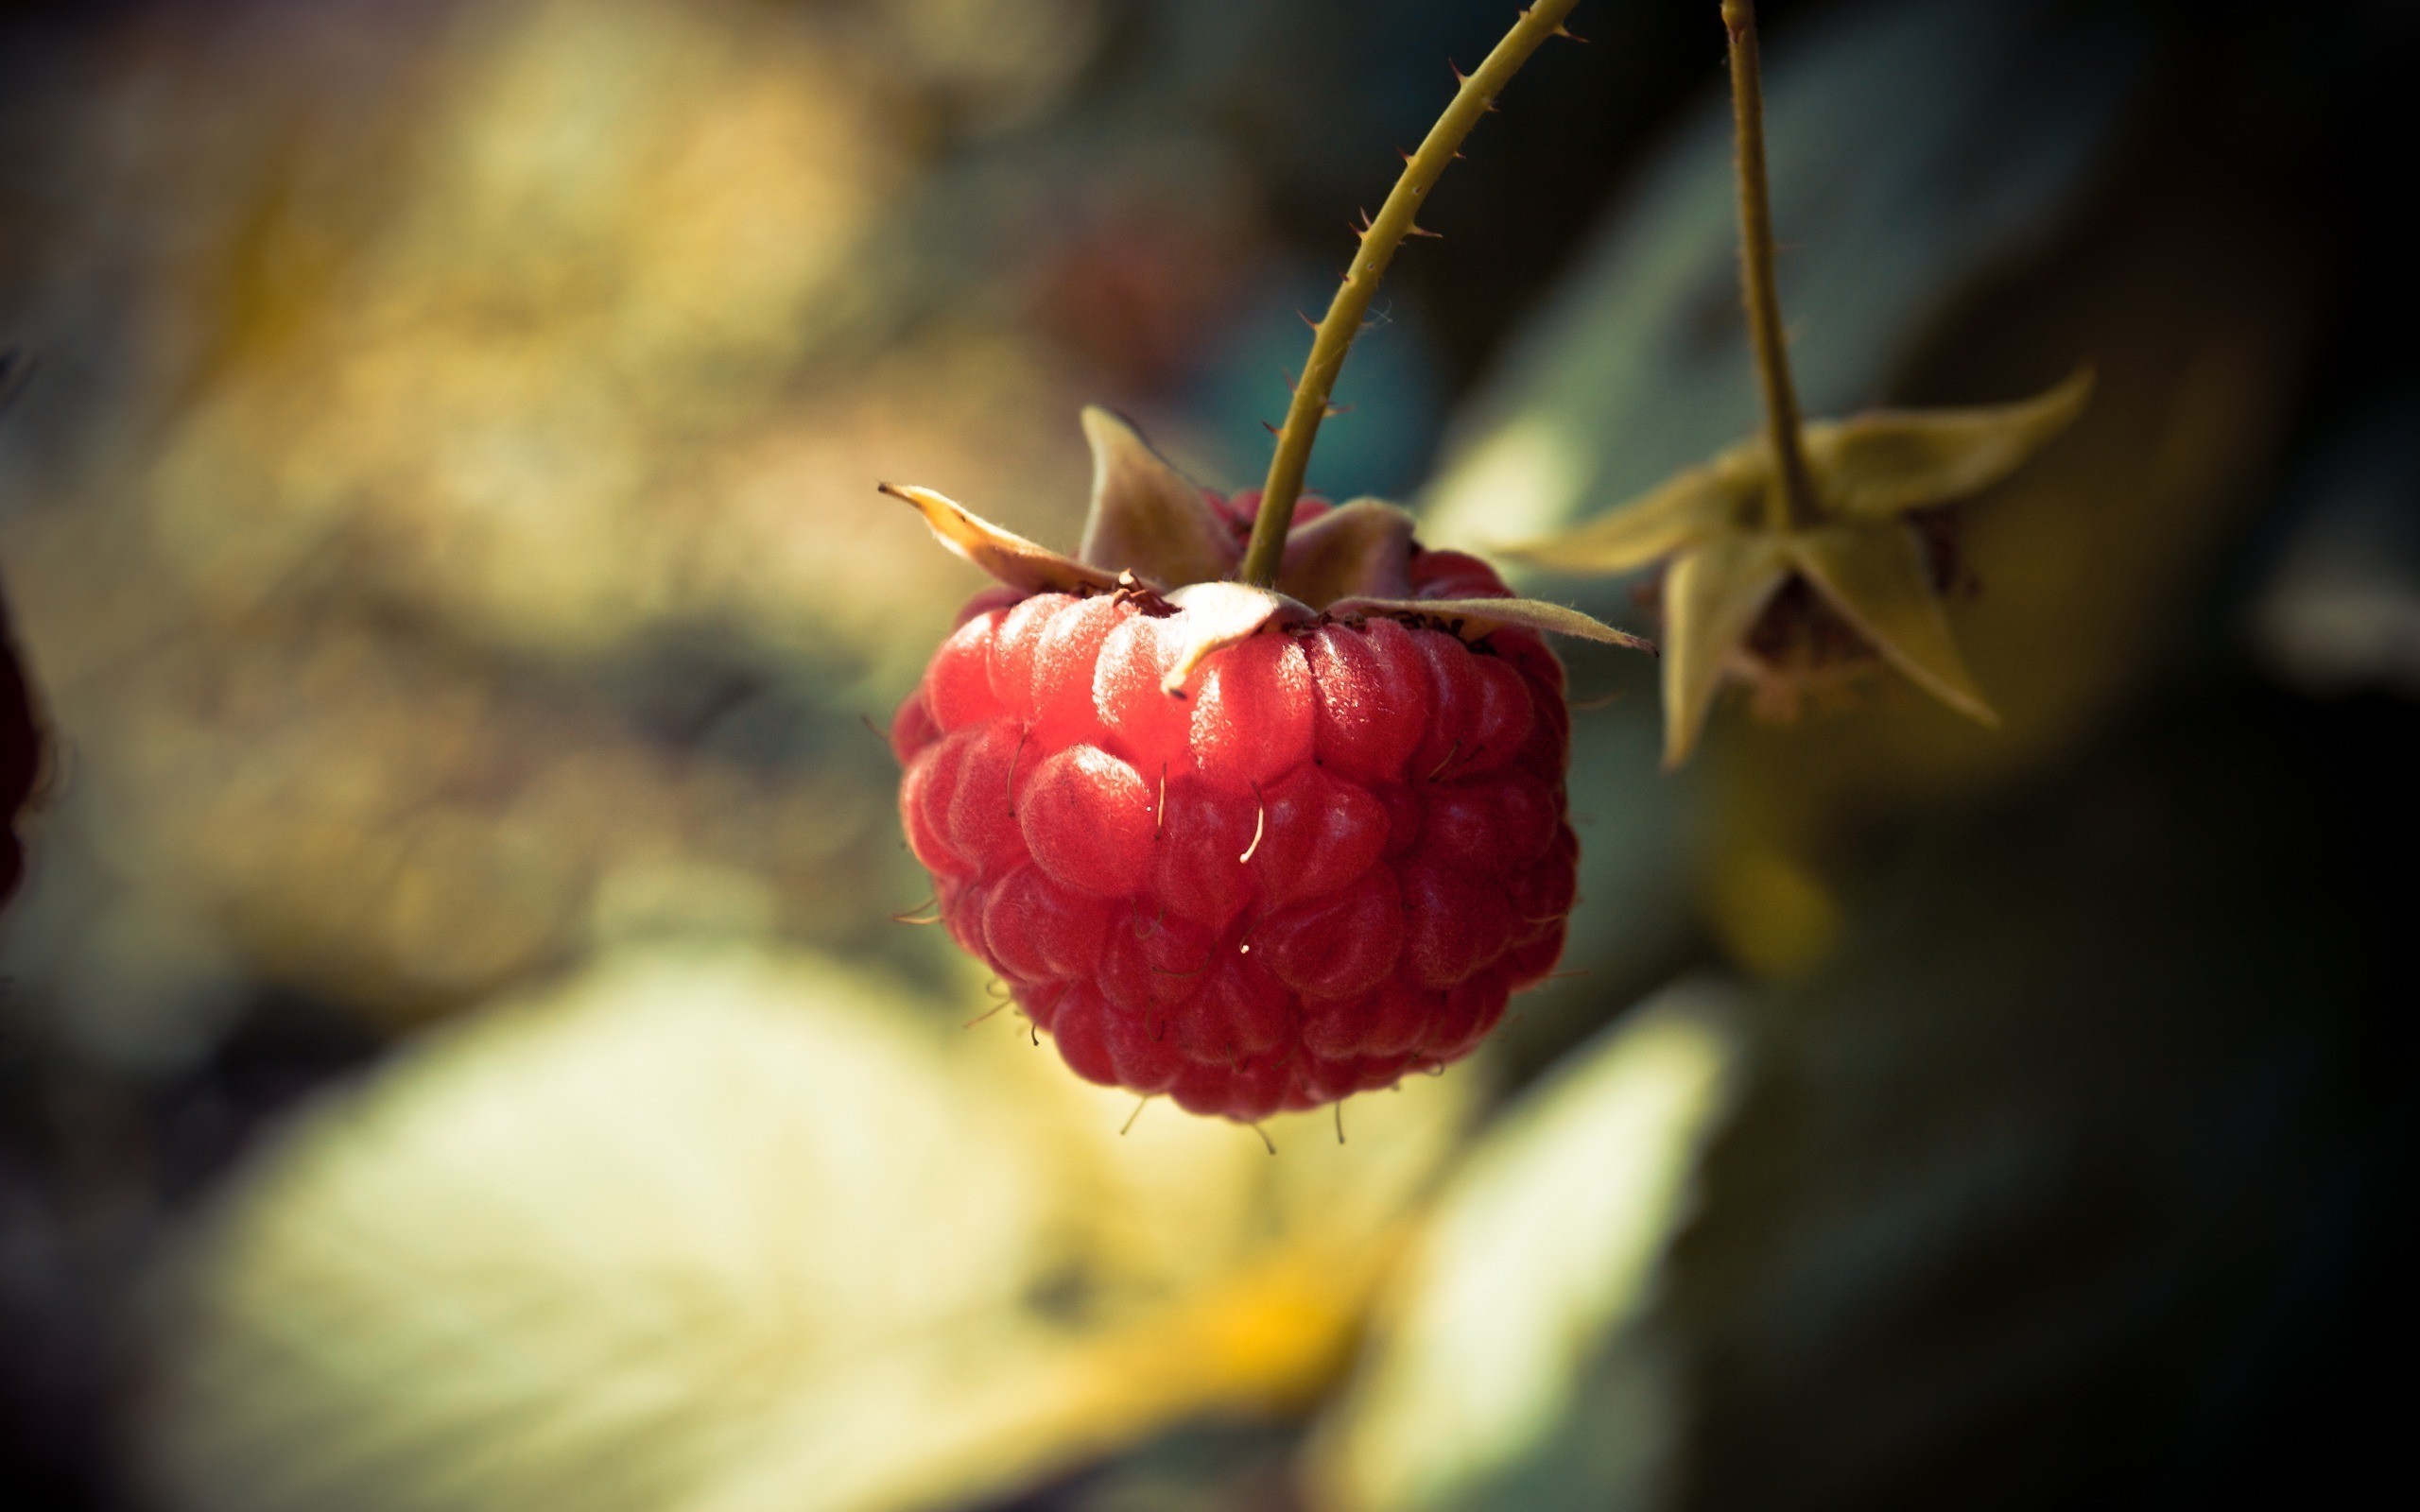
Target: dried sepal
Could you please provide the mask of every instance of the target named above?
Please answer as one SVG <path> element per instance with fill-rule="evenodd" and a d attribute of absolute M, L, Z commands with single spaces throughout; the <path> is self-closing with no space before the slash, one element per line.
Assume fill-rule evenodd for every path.
<path fill-rule="evenodd" d="M 1687 758 L 1703 730 L 1728 660 L 1787 577 L 1792 564 L 1779 538 L 1744 532 L 1717 535 L 1674 558 L 1663 586 L 1668 630 L 1663 666 L 1663 689 L 1666 715 L 1665 767 L 1674 769 Z"/>
<path fill-rule="evenodd" d="M 1082 562 L 1114 575 L 1124 570 L 1163 590 L 1230 576 L 1241 552 L 1197 486 L 1159 455 L 1125 419 L 1100 406 L 1085 406 L 1080 418 L 1093 457 L 1092 495 L 1078 556 Z"/>
<path fill-rule="evenodd" d="M 1925 411 L 1876 411 L 1841 421 L 1811 423 L 1804 427 L 1804 443 L 1826 515 L 1836 518 L 1876 518 L 1967 497 L 2006 477 L 2073 422 L 2085 405 L 2095 378 L 2087 366 L 2035 398 L 2006 405 Z"/>
<path fill-rule="evenodd" d="M 1004 584 L 1031 593 L 1055 592 L 1077 593 L 1106 592 L 1116 587 L 1116 576 L 1052 551 L 980 518 L 940 493 L 917 486 L 882 483 L 878 490 L 913 507 L 943 545 Z"/>
<path fill-rule="evenodd" d="M 2085 368 L 2031 400 L 2009 405 L 1937 411 L 1881 411 L 1800 428 L 1815 498 L 1813 520 L 1791 524 L 1768 507 L 1780 483 L 1771 448 L 1761 438 L 1740 443 L 1597 520 L 1547 540 L 1509 548 L 1506 554 L 1547 567 L 1589 574 L 1627 573 L 1665 558 L 1667 766 L 1685 761 L 1699 738 L 1720 683 L 1777 591 L 1794 574 L 1803 577 L 1872 650 L 1942 702 L 1988 725 L 1997 722 L 1958 653 L 1922 541 L 1901 518 L 1909 511 L 1962 499 L 2007 476 L 2074 421 L 2089 396 L 2094 375 Z"/>
<path fill-rule="evenodd" d="M 1945 704 L 1989 726 L 1998 723 L 1957 650 L 1944 608 L 1936 593 L 1923 542 L 1911 526 L 1894 521 L 1878 526 L 1835 526 L 1788 537 L 1790 561 L 1869 644 L 1913 681 Z"/>
<path fill-rule="evenodd" d="M 1234 581 L 1206 581 L 1182 587 L 1167 595 L 1167 601 L 1184 613 L 1168 624 L 1183 626 L 1183 636 L 1161 683 L 1164 693 L 1178 693 L 1206 658 L 1258 632 L 1270 624 L 1305 623 L 1317 617 L 1317 610 L 1287 594 Z"/>
<path fill-rule="evenodd" d="M 1009 586 L 1030 593 L 1090 593 L 1142 591 L 1179 610 L 1164 689 L 1177 694 L 1208 657 L 1273 625 L 1308 624 L 1323 611 L 1450 625 L 1470 641 L 1507 626 L 1651 651 L 1652 644 L 1564 606 L 1516 598 L 1417 599 L 1409 596 L 1415 521 L 1407 511 L 1374 499 L 1355 500 L 1306 522 L 1289 535 L 1278 589 L 1263 589 L 1229 579 L 1240 558 L 1230 528 L 1196 486 L 1152 450 L 1131 425 L 1109 410 L 1088 406 L 1081 416 L 1095 461 L 1094 492 L 1080 558 L 1065 557 L 994 524 L 930 489 L 883 483 L 880 490 L 913 506 L 943 544 Z"/>
<path fill-rule="evenodd" d="M 1359 597 L 1389 599 L 1409 597 L 1409 569 L 1416 523 L 1406 510 L 1374 499 L 1361 499 L 1340 506 L 1295 528 L 1288 539 L 1278 587 L 1288 595 L 1322 610 L 1340 600 Z"/>
<path fill-rule="evenodd" d="M 1487 597 L 1450 599 L 1398 599 L 1355 598 L 1340 600 L 1326 606 L 1331 616 L 1381 616 L 1440 622 L 1452 626 L 1464 640 L 1477 641 L 1499 628 L 1515 627 L 1587 640 L 1654 653 L 1654 643 L 1609 626 L 1577 610 L 1545 601 L 1522 598 Z"/>
<path fill-rule="evenodd" d="M 1591 575 L 1626 573 L 1660 560 L 1691 541 L 1752 515 L 1772 481 L 1770 455 L 1760 439 L 1735 446 L 1706 464 L 1682 472 L 1644 494 L 1556 537 L 1498 547 L 1500 555 L 1546 568 Z"/>

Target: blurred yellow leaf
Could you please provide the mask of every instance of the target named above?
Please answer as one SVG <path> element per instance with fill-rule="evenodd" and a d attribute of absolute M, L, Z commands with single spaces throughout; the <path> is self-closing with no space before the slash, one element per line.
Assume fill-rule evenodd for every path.
<path fill-rule="evenodd" d="M 1470 1080 L 1457 1075 L 1374 1097 L 1354 1143 L 1338 1147 L 1325 1118 L 1272 1121 L 1276 1159 L 1247 1130 L 1163 1112 L 1118 1136 L 1132 1101 L 1079 1084 L 1017 1028 L 958 1035 L 900 991 L 819 960 L 735 948 L 664 947 L 614 956 L 561 991 L 448 1029 L 292 1130 L 192 1256 L 150 1435 L 160 1477 L 181 1505 L 216 1509 L 596 1508 L 880 1509 L 942 1505 L 1009 1489 L 1194 1413 L 1297 1403 L 1333 1375 L 1403 1216 L 1453 1141 Z"/>

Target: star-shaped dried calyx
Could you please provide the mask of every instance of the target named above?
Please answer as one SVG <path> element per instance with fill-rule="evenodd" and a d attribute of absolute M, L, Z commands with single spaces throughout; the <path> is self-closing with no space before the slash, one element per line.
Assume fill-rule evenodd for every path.
<path fill-rule="evenodd" d="M 1561 536 L 1508 552 L 1540 565 L 1584 573 L 1626 573 L 1665 560 L 1662 593 L 1669 653 L 1664 661 L 1665 765 L 1678 766 L 1696 745 L 1723 676 L 1739 675 L 1788 706 L 1859 660 L 1885 659 L 1937 698 L 1984 723 L 1997 722 L 1958 654 L 1942 603 L 1943 577 L 1911 514 L 1969 496 L 2014 471 L 2079 414 L 2093 382 L 2085 369 L 2029 403 L 1976 409 L 1871 413 L 1841 421 L 1802 423 L 1783 335 L 1764 146 L 1760 57 L 1753 0 L 1722 0 L 1734 107 L 1742 303 L 1765 410 L 1765 431 L 1603 517 Z"/>
<path fill-rule="evenodd" d="M 2093 376 L 2084 369 L 2032 400 L 2005 406 L 1924 411 L 1878 411 L 1800 428 L 1808 502 L 1793 507 L 1787 481 L 1765 437 L 1750 438 L 1607 514 L 1560 536 L 1507 549 L 1506 555 L 1547 568 L 1582 574 L 1619 574 L 1664 562 L 1666 765 L 1678 765 L 1694 748 L 1723 677 L 1804 679 L 1823 673 L 1806 656 L 1780 663 L 1756 647 L 1808 644 L 1803 625 L 1779 623 L 1813 611 L 1837 614 L 1859 643 L 1944 703 L 1986 724 L 1996 720 L 1954 645 L 1930 551 L 1910 515 L 1969 497 L 2012 472 L 2076 419 L 2088 397 Z M 1840 657 L 1836 636 L 1830 646 L 1812 661 Z"/>
<path fill-rule="evenodd" d="M 1006 530 L 927 488 L 884 484 L 883 490 L 913 506 L 942 542 L 1006 585 L 1028 593 L 1102 593 L 1123 592 L 1154 594 L 1181 611 L 1186 636 L 1166 676 L 1165 690 L 1177 694 L 1206 658 L 1268 627 L 1337 620 L 1394 618 L 1451 630 L 1473 643 L 1506 626 L 1651 650 L 1651 644 L 1564 606 L 1519 597 L 1416 597 L 1409 570 L 1415 550 L 1413 517 L 1392 505 L 1370 498 L 1322 508 L 1306 501 L 1288 535 L 1274 590 L 1231 580 L 1242 562 L 1251 512 L 1225 507 L 1162 457 L 1120 417 L 1096 405 L 1081 415 L 1094 460 L 1092 497 L 1078 556 L 1068 557 Z"/>

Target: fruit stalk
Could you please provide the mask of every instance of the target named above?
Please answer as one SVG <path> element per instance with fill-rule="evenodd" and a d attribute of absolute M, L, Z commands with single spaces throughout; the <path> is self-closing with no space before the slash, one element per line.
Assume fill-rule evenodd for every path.
<path fill-rule="evenodd" d="M 1243 582 L 1265 588 L 1275 586 L 1284 548 L 1316 433 L 1329 410 L 1333 387 L 1384 272 L 1406 236 L 1423 233 L 1415 219 L 1427 195 L 1502 88 L 1546 39 L 1567 34 L 1562 24 L 1578 0 L 1536 0 L 1476 70 L 1461 78 L 1457 94 L 1407 163 L 1380 210 L 1362 232 L 1353 263 L 1315 333 L 1311 352 L 1280 430 L 1240 574 Z"/>
<path fill-rule="evenodd" d="M 1760 60 L 1753 0 L 1722 0 L 1721 12 L 1728 33 L 1729 68 L 1734 106 L 1742 295 L 1761 387 L 1769 440 L 1780 487 L 1767 494 L 1767 524 L 1775 531 L 1806 528 L 1816 519 L 1814 489 L 1801 440 L 1801 418 L 1789 367 L 1773 263 L 1774 254 L 1764 142 Z"/>

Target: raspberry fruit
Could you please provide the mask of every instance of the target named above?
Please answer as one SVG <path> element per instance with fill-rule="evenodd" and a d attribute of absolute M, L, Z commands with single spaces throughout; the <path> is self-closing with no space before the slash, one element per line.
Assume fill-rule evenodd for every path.
<path fill-rule="evenodd" d="M 1530 625 L 1577 616 L 1516 599 L 1484 561 L 1414 544 L 1409 516 L 1370 501 L 1338 508 L 1305 500 L 1288 542 L 1296 579 L 1326 606 L 1219 581 L 1163 593 L 1127 570 L 1118 578 L 994 531 L 967 553 L 1020 583 L 973 600 L 893 721 L 903 825 L 954 938 L 990 965 L 1078 1074 L 1243 1122 L 1330 1102 L 1462 1057 L 1502 1018 L 1509 993 L 1543 978 L 1559 957 L 1575 889 L 1577 846 L 1564 803 L 1569 729 L 1561 664 Z M 1185 551 L 1231 562 L 1251 529 L 1255 494 L 1224 500 L 1184 484 L 1121 425 L 1088 415 L 1108 475 L 1146 476 L 1165 516 L 1154 530 L 1086 532 L 1160 541 L 1180 524 Z M 902 490 L 947 539 L 979 522 L 923 490 Z M 1339 583 L 1386 587 L 1389 598 L 1324 593 Z M 989 550 L 1041 554 L 1003 565 Z"/>
<path fill-rule="evenodd" d="M 903 823 L 956 939 L 989 963 L 1078 1074 L 1241 1121 L 1334 1101 L 1461 1057 L 1501 1018 L 1509 992 L 1546 974 L 1560 954 L 1575 887 L 1577 843 L 1564 818 L 1568 730 L 1561 666 L 1536 631 L 1652 648 L 1570 609 L 1515 597 L 1478 558 L 1419 549 L 1409 514 L 1373 499 L 1332 507 L 1300 497 L 1310 448 L 1380 277 L 1459 145 L 1527 58 L 1561 26 L 1575 0 L 1535 0 L 1461 87 L 1360 236 L 1359 251 L 1320 322 L 1259 491 L 1224 499 L 1194 487 L 1106 410 L 1084 411 L 1095 461 L 1091 512 L 1073 558 L 1002 530 L 928 489 L 882 486 L 915 507 L 939 539 L 1008 587 L 972 602 L 894 721 Z"/>
<path fill-rule="evenodd" d="M 1210 654 L 1175 693 L 1161 686 L 1188 612 L 1146 591 L 1087 595 L 1042 593 L 1003 607 L 981 600 L 939 652 L 895 722 L 903 821 L 954 938 L 992 966 L 1078 1074 L 1243 1121 L 1331 1101 L 1460 1057 L 1498 1022 L 1510 992 L 1545 975 L 1560 954 L 1578 850 L 1564 807 L 1568 739 L 1558 662 L 1533 633 L 1500 628 L 1478 642 L 1391 616 L 1268 627 Z M 1414 578 L 1473 577 L 1471 560 L 1435 552 L 1413 562 Z"/>

